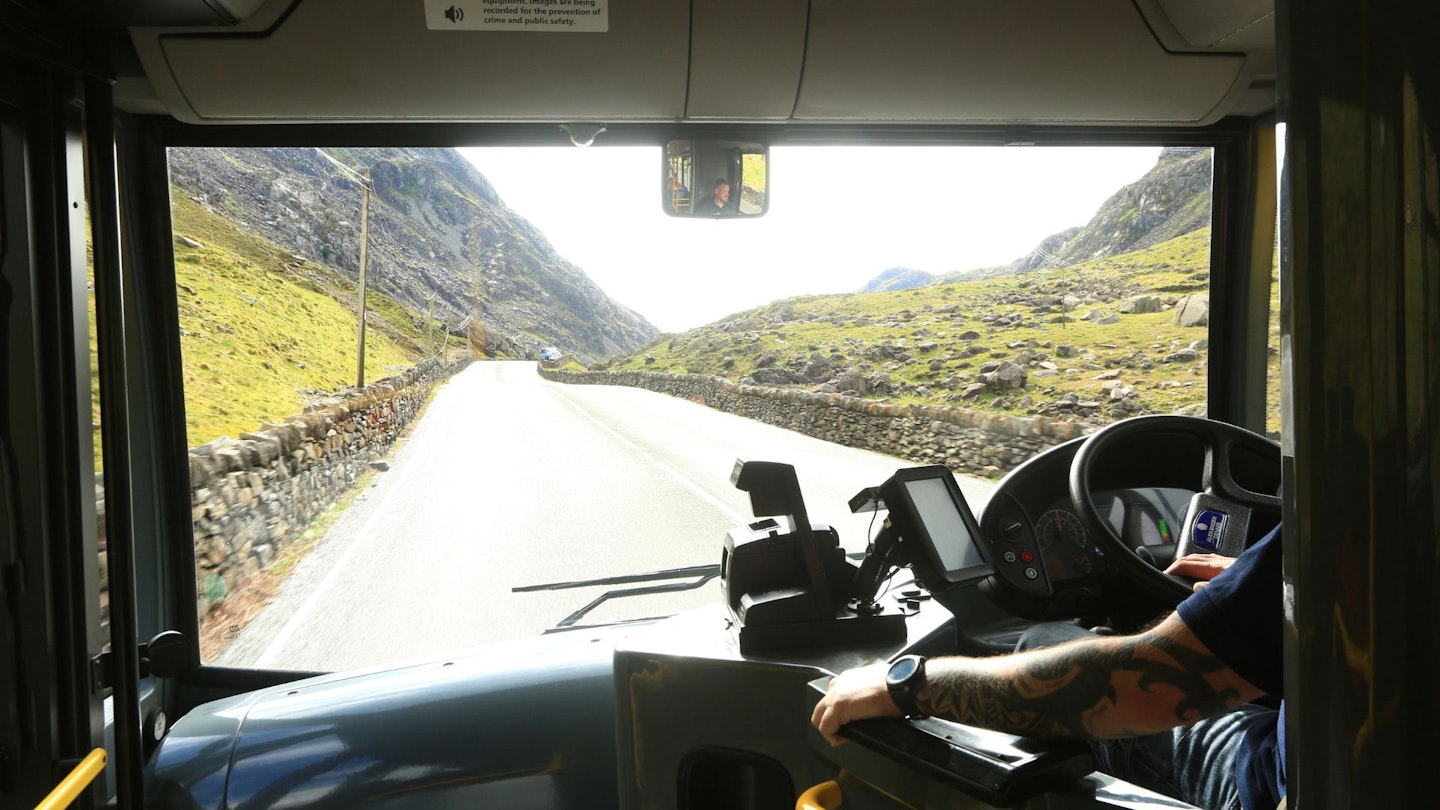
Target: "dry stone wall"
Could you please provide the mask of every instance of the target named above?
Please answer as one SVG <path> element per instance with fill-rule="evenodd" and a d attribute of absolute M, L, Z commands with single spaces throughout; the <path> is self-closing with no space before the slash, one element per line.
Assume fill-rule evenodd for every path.
<path fill-rule="evenodd" d="M 1095 430 L 1098 425 L 1040 417 L 1018 417 L 938 406 L 899 405 L 838 394 L 823 394 L 791 389 L 737 384 L 718 377 L 630 371 L 577 372 L 541 368 L 543 377 L 561 383 L 621 385 L 661 392 L 839 444 L 881 452 L 922 464 L 943 464 L 954 471 L 983 476 L 1001 475 L 1041 451 Z"/>
<path fill-rule="evenodd" d="M 289 420 L 264 425 L 237 438 L 224 437 L 188 451 L 195 549 L 198 614 L 202 620 L 213 604 L 223 599 L 302 534 L 307 525 L 352 486 L 369 465 L 380 460 L 419 411 L 437 382 L 453 376 L 470 361 L 446 365 L 431 359 L 403 374 L 382 380 L 349 394 L 311 407 Z M 108 584 L 105 580 L 104 500 L 97 476 L 101 534 L 102 616 L 108 617 Z"/>

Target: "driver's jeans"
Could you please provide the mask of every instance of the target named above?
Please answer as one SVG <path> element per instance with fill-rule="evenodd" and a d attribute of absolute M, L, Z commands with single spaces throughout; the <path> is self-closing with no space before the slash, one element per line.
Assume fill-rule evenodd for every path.
<path fill-rule="evenodd" d="M 1275 714 L 1274 710 L 1247 704 L 1227 713 L 1168 731 L 1141 737 L 1111 740 L 1089 740 L 1096 759 L 1098 769 L 1115 777 L 1208 810 L 1240 810 L 1241 806 L 1236 778 L 1241 747 L 1249 728 Z M 1016 651 L 1050 646 L 1092 635 L 1088 630 L 1067 621 L 1035 625 L 1023 634 L 1016 645 Z"/>

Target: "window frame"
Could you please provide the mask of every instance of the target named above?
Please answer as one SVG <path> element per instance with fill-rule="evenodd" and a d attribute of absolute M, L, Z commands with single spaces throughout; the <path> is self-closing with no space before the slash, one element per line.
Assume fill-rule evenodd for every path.
<path fill-rule="evenodd" d="M 1228 119 L 1210 127 L 1183 130 L 1147 127 L 1014 129 L 954 126 L 696 125 L 617 124 L 608 128 L 603 141 L 591 147 L 651 145 L 661 152 L 670 140 L 705 137 L 752 141 L 774 146 L 817 145 L 1031 145 L 1064 146 L 1123 145 L 1213 147 L 1216 167 L 1212 232 L 1227 234 L 1211 241 L 1211 296 L 1236 307 L 1252 284 L 1254 262 L 1246 263 L 1254 227 L 1241 215 L 1256 203 L 1246 194 L 1275 186 L 1253 180 L 1253 131 L 1266 126 L 1266 119 Z M 249 689 L 286 682 L 311 674 L 284 670 L 249 670 L 199 663 L 198 622 L 193 609 L 177 609 L 193 596 L 194 550 L 186 485 L 183 384 L 174 295 L 173 245 L 169 217 L 150 217 L 135 241 L 144 243 L 147 282 L 137 297 L 151 316 L 143 320 L 157 333 L 144 338 L 154 366 L 147 378 L 155 408 L 175 414 L 164 425 L 156 424 L 154 457 L 146 464 L 167 482 L 156 494 L 155 536 L 168 538 L 156 555 L 165 560 L 167 603 L 177 607 L 171 621 L 192 646 L 197 668 L 180 679 L 179 702 L 167 701 L 177 716 L 198 703 Z M 150 210 L 168 209 L 168 174 L 164 168 L 165 149 L 172 146 L 217 147 L 551 146 L 573 148 L 564 132 L 548 124 L 194 126 L 159 117 L 137 117 L 131 139 L 143 143 L 143 182 L 126 197 L 133 211 L 137 202 Z M 1214 367 L 1264 353 L 1265 332 L 1246 330 L 1223 340 L 1216 330 L 1234 328 L 1223 318 L 1212 321 L 1208 331 L 1211 357 L 1207 396 L 1211 416 L 1263 432 L 1264 373 L 1248 383 L 1242 374 L 1219 374 Z M 1263 322 L 1269 299 L 1265 295 L 1257 310 Z M 1232 239 L 1229 252 L 1214 249 Z M 1270 283 L 1267 263 L 1263 280 Z M 1245 385 L 1258 387 L 1246 394 Z"/>

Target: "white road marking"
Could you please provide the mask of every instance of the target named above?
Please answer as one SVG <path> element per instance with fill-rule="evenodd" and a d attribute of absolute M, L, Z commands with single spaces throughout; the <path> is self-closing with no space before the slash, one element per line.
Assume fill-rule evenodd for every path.
<path fill-rule="evenodd" d="M 600 429 L 610 435 L 697 496 L 714 506 L 732 522 L 738 525 L 753 522 L 754 516 L 740 514 L 686 477 L 657 458 L 651 453 L 619 433 L 575 403 L 561 391 L 556 391 L 557 395 L 567 405 Z"/>

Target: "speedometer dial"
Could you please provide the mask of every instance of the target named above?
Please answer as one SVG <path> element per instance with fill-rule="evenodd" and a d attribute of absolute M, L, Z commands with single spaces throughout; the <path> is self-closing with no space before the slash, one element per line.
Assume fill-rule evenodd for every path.
<path fill-rule="evenodd" d="M 1037 522 L 1036 533 L 1043 560 L 1052 582 L 1057 583 L 1084 577 L 1090 574 L 1093 567 L 1088 550 L 1086 534 L 1078 516 L 1070 512 L 1056 509 L 1046 512 Z"/>
<path fill-rule="evenodd" d="M 1036 533 L 1039 540 L 1039 546 L 1043 549 L 1050 546 L 1063 544 L 1077 546 L 1082 549 L 1087 549 L 1086 534 L 1078 516 L 1070 512 L 1056 509 L 1045 513 L 1037 522 Z"/>

